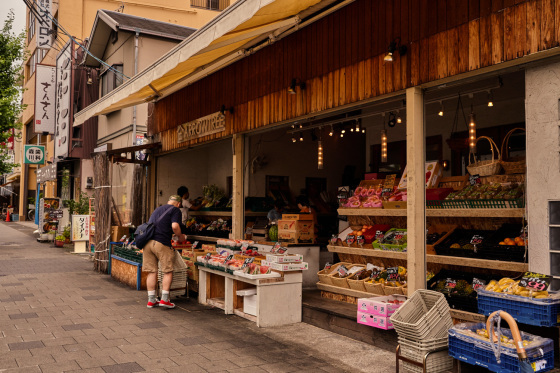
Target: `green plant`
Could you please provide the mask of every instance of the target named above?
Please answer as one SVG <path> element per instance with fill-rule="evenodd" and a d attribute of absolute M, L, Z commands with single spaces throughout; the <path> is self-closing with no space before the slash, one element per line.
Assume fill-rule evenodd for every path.
<path fill-rule="evenodd" d="M 68 223 L 68 225 L 66 225 L 64 229 L 62 234 L 65 239 L 69 239 L 71 235 L 71 227 Z"/>
<path fill-rule="evenodd" d="M 64 204 L 68 207 L 69 211 L 69 215 L 75 215 L 73 214 L 82 215 L 87 215 L 89 212 L 89 198 L 87 194 L 82 192 L 77 200 L 63 200 Z"/>
<path fill-rule="evenodd" d="M 65 241 L 66 237 L 65 239 L 65 236 L 61 235 L 57 235 L 55 238 L 56 241 Z"/>

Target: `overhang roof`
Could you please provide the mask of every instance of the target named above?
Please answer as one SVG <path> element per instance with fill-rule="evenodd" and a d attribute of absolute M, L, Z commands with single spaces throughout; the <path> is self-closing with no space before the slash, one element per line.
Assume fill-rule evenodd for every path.
<path fill-rule="evenodd" d="M 74 126 L 79 125 L 91 117 L 109 113 L 124 108 L 167 96 L 237 59 L 243 58 L 249 47 L 261 42 L 270 36 L 272 40 L 287 30 L 297 25 L 303 19 L 338 1 L 332 0 L 239 0 L 218 16 L 178 45 L 150 66 L 108 94 L 75 115 Z"/>
<path fill-rule="evenodd" d="M 91 33 L 89 38 L 88 49 L 92 54 L 98 58 L 102 58 L 104 52 L 110 40 L 111 32 L 120 30 L 132 32 L 180 41 L 184 40 L 197 30 L 192 28 L 145 18 L 108 10 L 98 10 Z M 98 67 L 101 64 L 87 53 L 85 60 L 85 66 Z"/>

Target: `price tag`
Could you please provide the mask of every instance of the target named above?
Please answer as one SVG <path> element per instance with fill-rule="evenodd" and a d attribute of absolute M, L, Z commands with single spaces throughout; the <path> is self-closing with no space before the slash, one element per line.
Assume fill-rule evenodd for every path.
<path fill-rule="evenodd" d="M 337 236 L 333 234 L 330 240 L 330 241 L 332 245 L 336 245 L 338 242 L 338 238 Z"/>
<path fill-rule="evenodd" d="M 365 237 L 362 235 L 358 236 L 357 236 L 356 240 L 358 244 L 359 245 L 361 246 L 365 244 Z"/>
<path fill-rule="evenodd" d="M 338 267 L 337 272 L 341 278 L 344 277 L 348 274 L 348 269 L 343 265 L 342 265 Z"/>
<path fill-rule="evenodd" d="M 208 261 L 211 257 L 211 253 L 207 253 L 205 257 L 205 260 Z"/>
<path fill-rule="evenodd" d="M 352 245 L 355 241 L 356 238 L 355 235 L 348 235 L 346 239 L 346 243 L 349 245 Z"/>
<path fill-rule="evenodd" d="M 382 240 L 384 237 L 384 233 L 378 230 L 377 230 L 375 234 L 375 239 L 378 240 Z"/>
<path fill-rule="evenodd" d="M 196 249 L 196 247 L 197 247 L 199 242 L 197 241 L 195 241 L 192 245 L 192 250 Z"/>
<path fill-rule="evenodd" d="M 546 275 L 538 273 L 530 272 L 525 272 L 525 273 L 520 281 L 519 286 L 525 287 L 525 288 L 537 291 L 543 291 L 548 290 L 549 284 L 550 286 L 551 276 Z"/>
<path fill-rule="evenodd" d="M 477 278 L 473 278 L 473 288 L 476 292 L 476 290 L 481 288 L 484 289 L 486 285 L 486 282 L 483 280 Z"/>
<path fill-rule="evenodd" d="M 255 257 L 250 257 L 245 259 L 243 264 L 241 268 L 242 268 L 242 269 L 247 267 L 247 266 L 253 262 L 254 258 Z"/>
<path fill-rule="evenodd" d="M 287 248 L 285 247 L 280 247 L 276 252 L 276 253 L 281 254 L 286 254 L 287 250 Z"/>
<path fill-rule="evenodd" d="M 370 277 L 371 279 L 375 279 L 379 276 L 380 272 L 378 269 L 373 269 L 371 274 Z"/>
<path fill-rule="evenodd" d="M 390 280 L 396 280 L 399 278 L 398 267 L 389 267 L 391 268 L 387 268 L 387 279 Z"/>
<path fill-rule="evenodd" d="M 326 270 L 331 268 L 332 266 L 328 261 L 325 265 L 324 269 Z"/>
<path fill-rule="evenodd" d="M 470 244 L 474 245 L 481 244 L 483 242 L 484 238 L 483 236 L 478 235 L 474 235 L 471 239 Z"/>
<path fill-rule="evenodd" d="M 469 178 L 470 185 L 474 186 L 474 185 L 482 183 L 481 182 L 480 175 L 476 174 L 477 175 L 471 175 Z"/>
<path fill-rule="evenodd" d="M 457 283 L 457 281 L 455 279 L 447 278 L 445 286 L 445 288 L 454 289 L 456 287 Z"/>
<path fill-rule="evenodd" d="M 249 245 L 249 243 L 247 242 L 243 242 L 242 247 L 242 251 L 246 251 Z"/>
<path fill-rule="evenodd" d="M 280 242 L 276 242 L 273 247 L 272 249 L 272 253 L 277 253 L 281 246 Z"/>
<path fill-rule="evenodd" d="M 383 185 L 384 190 L 388 188 L 391 192 L 392 191 L 395 184 L 396 174 L 390 174 L 392 175 L 388 175 L 385 179 Z"/>
<path fill-rule="evenodd" d="M 229 254 L 223 262 L 225 264 L 230 261 L 233 257 L 233 254 L 230 254 L 230 256 Z"/>

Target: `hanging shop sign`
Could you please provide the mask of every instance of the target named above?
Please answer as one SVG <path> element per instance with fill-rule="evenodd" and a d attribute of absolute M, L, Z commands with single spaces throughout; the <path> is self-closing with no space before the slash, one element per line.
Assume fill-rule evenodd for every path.
<path fill-rule="evenodd" d="M 37 168 L 37 183 L 43 183 L 49 181 L 56 180 L 56 176 L 57 167 L 56 163 L 54 163 L 41 168 Z"/>
<path fill-rule="evenodd" d="M 63 48 L 57 56 L 56 63 L 57 78 L 56 79 L 56 103 L 55 126 L 55 157 L 61 159 L 67 156 L 69 151 L 69 131 L 72 125 L 71 104 L 71 95 L 72 91 L 71 87 L 73 71 L 72 54 L 73 45 L 70 40 Z"/>
<path fill-rule="evenodd" d="M 54 134 L 55 124 L 55 106 L 56 84 L 56 67 L 54 66 L 37 64 L 35 73 L 36 79 L 35 87 L 34 122 L 34 133 L 45 133 Z"/>
<path fill-rule="evenodd" d="M 90 219 L 89 215 L 72 215 L 72 234 L 71 241 L 88 241 L 90 234 Z"/>
<path fill-rule="evenodd" d="M 48 49 L 52 48 L 52 39 L 53 28 L 52 21 L 51 0 L 38 0 L 36 3 L 38 8 L 38 12 L 41 17 L 36 19 L 37 48 Z"/>
<path fill-rule="evenodd" d="M 136 140 L 135 145 L 143 145 L 145 140 L 145 135 L 143 134 L 137 134 L 136 136 Z M 135 154 L 135 159 L 138 160 L 142 160 L 142 161 L 146 159 L 146 154 L 145 154 L 141 151 L 136 151 Z"/>
<path fill-rule="evenodd" d="M 220 111 L 178 126 L 178 143 L 224 131 L 225 129 L 225 116 Z"/>
<path fill-rule="evenodd" d="M 25 159 L 24 164 L 45 164 L 45 146 L 41 145 L 24 145 L 24 153 Z"/>

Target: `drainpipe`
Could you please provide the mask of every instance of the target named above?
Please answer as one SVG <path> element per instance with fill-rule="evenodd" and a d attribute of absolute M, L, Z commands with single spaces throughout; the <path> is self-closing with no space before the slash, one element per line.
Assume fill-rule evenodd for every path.
<path fill-rule="evenodd" d="M 139 29 L 135 29 L 135 37 L 134 56 L 135 54 L 134 61 L 134 77 L 138 72 L 138 54 L 139 46 L 138 48 L 139 33 Z M 137 107 L 136 104 L 133 108 L 133 123 L 132 142 L 132 146 L 136 145 L 136 140 L 137 118 Z"/>

